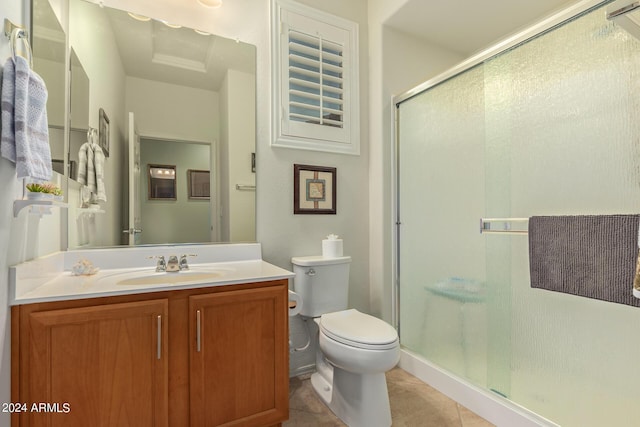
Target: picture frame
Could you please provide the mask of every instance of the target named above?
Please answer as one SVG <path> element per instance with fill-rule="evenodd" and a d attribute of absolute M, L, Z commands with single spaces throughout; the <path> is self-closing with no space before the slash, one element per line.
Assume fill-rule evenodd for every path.
<path fill-rule="evenodd" d="M 177 200 L 177 187 L 176 183 L 177 179 L 176 169 L 176 165 L 170 165 L 148 164 L 148 172 L 147 176 L 148 182 L 148 200 Z"/>
<path fill-rule="evenodd" d="M 308 165 L 294 164 L 294 214 L 331 214 L 335 215 L 337 211 L 336 201 L 337 197 L 337 169 L 332 167 L 316 166 Z"/>
<path fill-rule="evenodd" d="M 197 200 L 210 200 L 210 170 L 197 170 L 189 169 L 187 172 L 187 177 L 188 199 Z"/>
<path fill-rule="evenodd" d="M 110 138 L 110 122 L 108 117 L 104 110 L 101 107 L 99 110 L 99 130 L 98 128 L 99 139 L 98 143 L 104 154 L 105 158 L 109 158 Z"/>

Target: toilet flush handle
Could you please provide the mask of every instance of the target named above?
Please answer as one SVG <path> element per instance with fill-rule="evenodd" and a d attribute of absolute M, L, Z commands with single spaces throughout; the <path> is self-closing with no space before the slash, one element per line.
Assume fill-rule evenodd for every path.
<path fill-rule="evenodd" d="M 316 273 L 314 269 L 312 268 L 308 270 L 304 273 L 307 275 L 311 276 L 315 276 Z"/>

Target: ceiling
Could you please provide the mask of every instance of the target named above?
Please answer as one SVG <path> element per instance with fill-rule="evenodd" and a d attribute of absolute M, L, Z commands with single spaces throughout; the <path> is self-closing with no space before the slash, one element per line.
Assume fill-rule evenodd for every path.
<path fill-rule="evenodd" d="M 168 80 L 178 84 L 217 90 L 227 68 L 255 73 L 255 47 L 215 36 L 203 36 L 190 29 L 171 29 L 157 21 L 139 22 L 120 11 L 106 8 L 126 69 L 126 74 L 142 78 Z M 385 22 L 387 26 L 401 32 L 406 33 L 465 57 L 491 45 L 498 40 L 578 1 L 576 0 L 485 0 L 481 2 L 469 0 L 446 1 L 438 0 L 409 0 Z M 185 0 L 163 0 L 167 2 Z M 237 49 L 243 45 L 246 49 Z"/>
<path fill-rule="evenodd" d="M 467 0 L 448 1 L 436 0 L 410 0 L 384 23 L 397 31 L 409 34 L 443 48 L 466 57 L 491 45 L 495 42 L 569 5 L 578 2 L 574 0 L 485 0 L 481 1 Z"/>
<path fill-rule="evenodd" d="M 172 28 L 159 21 L 151 20 L 144 22 L 134 19 L 125 12 L 115 9 L 104 8 L 107 12 L 125 70 L 125 73 L 129 76 L 150 80 L 162 81 L 173 84 L 216 91 L 220 88 L 228 68 L 252 74 L 255 74 L 255 46 L 222 37 L 195 31 L 189 28 Z"/>

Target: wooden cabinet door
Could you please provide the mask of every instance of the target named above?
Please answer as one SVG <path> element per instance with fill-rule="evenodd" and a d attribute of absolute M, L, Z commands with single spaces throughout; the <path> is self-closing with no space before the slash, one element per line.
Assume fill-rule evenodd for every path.
<path fill-rule="evenodd" d="M 242 425 L 246 427 L 274 425 L 288 418 L 288 349 L 287 286 L 283 283 L 276 286 L 221 292 L 189 297 L 191 362 L 190 387 L 191 427 L 201 427 Z"/>
<path fill-rule="evenodd" d="M 168 303 L 166 299 L 35 312 L 31 312 L 25 317 L 30 337 L 21 352 L 21 399 L 29 404 L 40 402 L 61 405 L 62 412 L 28 412 L 25 419 L 21 417 L 21 425 L 57 427 L 87 426 L 98 427 L 116 426 L 121 427 L 167 426 L 168 397 L 167 376 L 167 336 Z M 64 413 L 64 402 L 68 405 L 68 412 Z"/>

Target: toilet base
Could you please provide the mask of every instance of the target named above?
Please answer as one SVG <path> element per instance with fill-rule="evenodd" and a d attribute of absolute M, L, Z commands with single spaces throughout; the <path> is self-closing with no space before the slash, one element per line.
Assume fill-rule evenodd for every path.
<path fill-rule="evenodd" d="M 385 373 L 369 374 L 355 374 L 333 366 L 332 373 L 332 384 L 328 378 L 320 372 L 312 373 L 311 380 L 312 386 L 323 402 L 331 409 L 333 413 L 350 427 L 387 427 L 391 425 L 391 415 Z"/>

